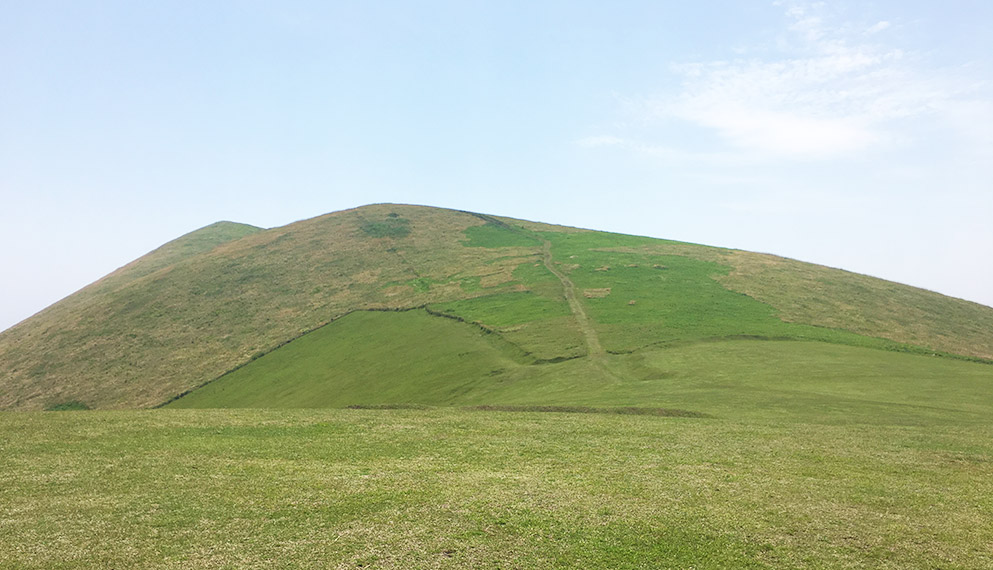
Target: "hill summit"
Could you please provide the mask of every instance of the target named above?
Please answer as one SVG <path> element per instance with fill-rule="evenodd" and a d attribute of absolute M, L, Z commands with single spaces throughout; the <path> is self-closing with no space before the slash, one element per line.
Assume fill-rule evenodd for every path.
<path fill-rule="evenodd" d="M 723 358 L 762 359 L 779 350 L 780 364 L 839 349 L 858 359 L 929 358 L 946 363 L 993 360 L 993 308 L 899 284 L 770 255 L 649 238 L 564 227 L 475 213 L 411 205 L 379 204 L 334 213 L 268 230 L 227 222 L 213 224 L 172 241 L 0 334 L 0 408 L 39 409 L 75 403 L 94 408 L 135 408 L 161 406 L 307 406 L 547 403 L 659 403 L 666 378 L 693 376 L 677 357 L 691 347 L 703 362 Z"/>

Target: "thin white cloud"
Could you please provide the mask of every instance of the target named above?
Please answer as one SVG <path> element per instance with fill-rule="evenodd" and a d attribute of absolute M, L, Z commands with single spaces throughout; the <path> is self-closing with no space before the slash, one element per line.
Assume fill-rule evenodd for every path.
<path fill-rule="evenodd" d="M 579 146 L 590 148 L 622 145 L 626 142 L 619 137 L 608 135 L 604 135 L 600 136 L 590 136 L 582 138 L 576 141 Z"/>
<path fill-rule="evenodd" d="M 913 87 L 908 91 L 907 76 L 893 71 L 894 64 L 904 56 L 901 51 L 871 44 L 853 42 L 844 29 L 828 27 L 819 10 L 793 3 L 786 10 L 793 42 L 799 37 L 799 54 L 776 61 L 753 60 L 696 64 L 694 69 L 679 65 L 684 80 L 682 93 L 675 99 L 659 103 L 657 110 L 660 115 L 684 120 L 714 131 L 733 147 L 761 152 L 772 157 L 801 158 L 830 158 L 858 152 L 894 141 L 882 125 L 888 120 L 916 112 L 927 105 L 930 94 Z"/>
<path fill-rule="evenodd" d="M 751 158 L 744 157 L 741 153 L 689 151 L 673 146 L 646 143 L 636 139 L 623 138 L 611 135 L 585 137 L 574 141 L 578 146 L 589 149 L 596 149 L 604 147 L 613 147 L 627 150 L 642 156 L 687 164 L 695 164 L 705 166 L 713 166 L 738 164 L 742 165 L 752 161 Z"/>
<path fill-rule="evenodd" d="M 774 57 L 680 63 L 671 65 L 672 72 L 681 79 L 679 92 L 666 97 L 644 100 L 639 105 L 641 114 L 651 120 L 698 128 L 717 136 L 727 150 L 755 160 L 818 160 L 860 155 L 866 151 L 892 149 L 913 141 L 911 124 L 915 119 L 937 116 L 946 110 L 978 106 L 972 99 L 977 84 L 965 73 L 922 69 L 917 55 L 882 43 L 878 34 L 892 25 L 883 20 L 869 27 L 835 21 L 826 3 L 781 2 L 786 19 L 786 29 Z M 949 117 L 947 127 L 975 131 L 982 128 Z M 620 142 L 602 134 L 598 139 Z"/>
<path fill-rule="evenodd" d="M 891 27 L 891 23 L 887 21 L 880 21 L 866 30 L 866 33 L 870 35 L 878 33 Z"/>

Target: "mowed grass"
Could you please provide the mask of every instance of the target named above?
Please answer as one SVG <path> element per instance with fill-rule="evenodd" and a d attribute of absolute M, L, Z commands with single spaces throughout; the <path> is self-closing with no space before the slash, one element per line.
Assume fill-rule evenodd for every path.
<path fill-rule="evenodd" d="M 423 310 L 356 312 L 296 340 L 238 369 L 174 402 L 175 407 L 342 407 L 350 405 L 408 402 L 412 401 L 442 405 L 451 402 L 480 382 L 501 374 L 524 356 L 516 347 L 491 336 L 478 327 L 444 318 L 431 316 Z"/>
<path fill-rule="evenodd" d="M 910 425 L 952 421 L 970 422 L 993 416 L 993 365 L 815 341 L 730 340 L 684 343 L 628 354 L 610 355 L 597 364 L 584 357 L 561 362 L 537 364 L 498 334 L 487 333 L 476 326 L 414 310 L 402 312 L 357 312 L 305 336 L 169 404 L 173 407 L 332 407 L 409 404 L 436 406 L 518 405 L 674 408 L 721 418 L 758 419 L 802 417 L 810 421 L 837 424 L 903 423 Z"/>
<path fill-rule="evenodd" d="M 0 413 L 0 568 L 969 568 L 993 568 L 993 429 L 988 416 L 963 418 L 955 414 L 919 425 L 886 422 L 882 416 L 873 424 L 833 425 L 809 419 L 801 413 L 785 418 L 752 410 L 751 418 L 676 418 L 624 415 L 483 412 L 454 409 L 402 410 L 247 410 L 243 409 Z"/>

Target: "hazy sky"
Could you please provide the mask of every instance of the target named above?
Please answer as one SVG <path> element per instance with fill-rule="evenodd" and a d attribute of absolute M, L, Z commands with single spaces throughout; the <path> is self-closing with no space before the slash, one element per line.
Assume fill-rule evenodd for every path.
<path fill-rule="evenodd" d="M 0 0 L 0 330 L 171 239 L 220 219 L 271 227 L 366 203 L 395 202 L 435 205 L 555 223 L 767 252 L 866 273 L 993 306 L 993 1 L 597 1 L 215 1 L 177 2 Z"/>

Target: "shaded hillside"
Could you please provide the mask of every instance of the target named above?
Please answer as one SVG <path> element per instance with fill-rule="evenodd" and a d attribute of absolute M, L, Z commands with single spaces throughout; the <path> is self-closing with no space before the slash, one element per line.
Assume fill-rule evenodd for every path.
<path fill-rule="evenodd" d="M 579 365 L 590 378 L 617 379 L 627 373 L 614 362 L 620 355 L 657 350 L 702 340 L 756 338 L 810 340 L 868 348 L 926 353 L 947 352 L 972 357 L 993 357 L 993 309 L 842 271 L 762 255 L 654 239 L 583 230 L 435 208 L 385 204 L 338 212 L 265 231 L 222 222 L 168 244 L 0 335 L 0 407 L 39 408 L 76 399 L 93 407 L 146 407 L 161 404 L 257 359 L 260 365 L 282 345 L 356 311 L 427 307 L 426 318 L 462 321 L 465 326 L 443 329 L 454 335 L 437 341 L 438 361 L 459 356 L 445 349 L 465 343 L 513 362 L 517 379 L 544 376 Z M 345 340 L 352 357 L 373 361 L 391 358 L 380 340 L 360 342 L 381 334 L 368 328 L 352 327 L 356 337 Z M 466 371 L 461 382 L 498 382 L 500 376 Z M 397 328 L 378 320 L 367 327 Z"/>

